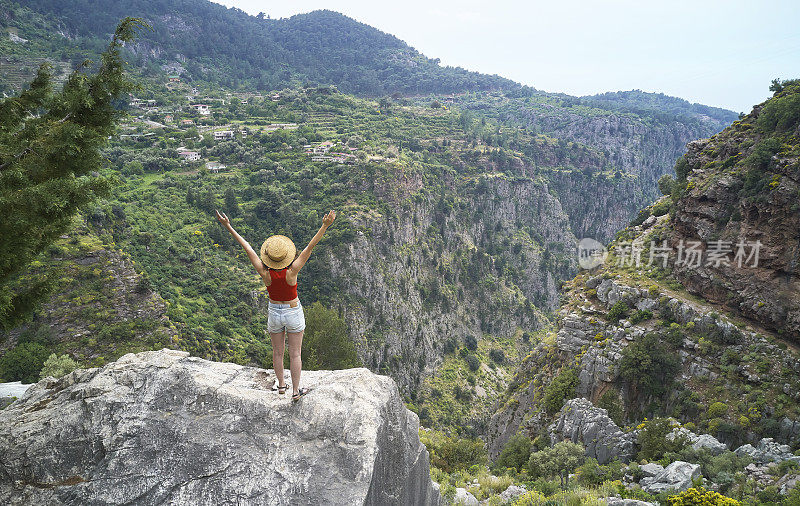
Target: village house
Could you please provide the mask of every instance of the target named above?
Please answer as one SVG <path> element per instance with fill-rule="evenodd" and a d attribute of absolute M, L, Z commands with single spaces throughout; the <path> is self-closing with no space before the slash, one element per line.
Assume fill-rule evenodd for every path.
<path fill-rule="evenodd" d="M 182 151 L 178 151 L 178 155 L 186 162 L 192 162 L 199 161 L 201 158 L 199 153 L 194 151 L 184 150 L 180 150 Z"/>
<path fill-rule="evenodd" d="M 180 121 L 181 126 L 191 126 L 195 124 L 194 120 L 190 119 L 184 119 Z"/>
<path fill-rule="evenodd" d="M 234 132 L 231 130 L 222 130 L 220 131 L 215 131 L 214 134 L 214 139 L 216 140 L 231 139 L 234 137 Z"/>
<path fill-rule="evenodd" d="M 205 104 L 192 104 L 191 107 L 195 109 L 199 114 L 204 115 L 210 115 L 210 109 L 209 105 Z"/>
<path fill-rule="evenodd" d="M 226 165 L 221 163 L 221 162 L 212 161 L 208 161 L 207 163 L 206 161 L 206 168 L 211 172 L 216 173 L 220 171 L 224 170 L 228 167 Z"/>
<path fill-rule="evenodd" d="M 176 75 L 171 75 L 173 76 L 169 76 L 169 82 L 174 83 L 179 83 L 180 81 L 180 77 Z"/>
<path fill-rule="evenodd" d="M 173 115 L 169 114 L 166 114 L 164 120 L 166 122 L 173 122 L 174 120 L 174 119 Z"/>

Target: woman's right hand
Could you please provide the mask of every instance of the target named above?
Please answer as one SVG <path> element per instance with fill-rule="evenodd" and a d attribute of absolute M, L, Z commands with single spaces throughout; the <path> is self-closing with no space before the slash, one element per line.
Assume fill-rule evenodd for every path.
<path fill-rule="evenodd" d="M 327 213 L 323 219 L 323 225 L 326 227 L 330 226 L 334 221 L 336 216 L 336 212 L 330 209 L 329 213 Z"/>
<path fill-rule="evenodd" d="M 215 210 L 218 221 L 226 227 L 230 227 L 230 221 L 228 217 L 227 217 L 225 213 L 221 213 L 217 210 Z"/>

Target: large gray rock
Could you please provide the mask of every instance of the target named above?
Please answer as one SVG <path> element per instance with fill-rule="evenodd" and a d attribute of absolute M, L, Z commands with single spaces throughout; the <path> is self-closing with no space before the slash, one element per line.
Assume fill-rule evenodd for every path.
<path fill-rule="evenodd" d="M 746 444 L 736 449 L 735 454 L 740 457 L 749 456 L 755 462 L 761 464 L 771 462 L 779 462 L 787 460 L 791 460 L 800 464 L 800 457 L 793 455 L 789 446 L 775 442 L 772 438 L 765 438 L 760 440 L 756 447 Z"/>
<path fill-rule="evenodd" d="M 607 506 L 658 506 L 654 503 L 632 499 L 625 499 L 617 497 L 610 497 L 605 499 Z"/>
<path fill-rule="evenodd" d="M 479 502 L 472 493 L 471 493 L 464 488 L 458 487 L 460 488 L 456 488 L 453 504 L 461 506 L 478 506 Z"/>
<path fill-rule="evenodd" d="M 662 472 L 653 477 L 643 478 L 639 483 L 645 491 L 649 493 L 656 494 L 665 491 L 681 492 L 686 490 L 692 486 L 692 479 L 698 479 L 701 475 L 701 470 L 699 465 L 681 461 L 676 461 L 667 466 Z"/>
<path fill-rule="evenodd" d="M 273 371 L 198 359 L 180 351 L 165 350 L 127 355 L 101 368 L 74 371 L 59 380 L 43 379 L 0 414 L 0 503 L 5 504 L 286 504 L 334 504 L 338 505 L 391 504 L 438 504 L 439 498 L 430 481 L 427 449 L 418 440 L 418 418 L 403 405 L 395 381 L 362 368 L 338 371 L 303 372 L 303 384 L 313 390 L 296 403 L 271 391 Z"/>
<path fill-rule="evenodd" d="M 634 454 L 634 434 L 626 434 L 609 418 L 605 409 L 595 407 L 588 399 L 577 398 L 567 401 L 563 406 L 558 418 L 548 429 L 553 443 L 566 439 L 576 443 L 581 442 L 586 448 L 586 455 L 596 459 L 601 464 L 605 464 L 616 458 L 623 462 L 629 462 Z"/>
<path fill-rule="evenodd" d="M 679 427 L 674 429 L 670 434 L 667 434 L 666 438 L 671 441 L 675 440 L 677 438 L 684 438 L 695 450 L 706 449 L 713 455 L 719 455 L 727 450 L 727 446 L 712 436 L 707 434 L 699 435 L 685 428 Z"/>

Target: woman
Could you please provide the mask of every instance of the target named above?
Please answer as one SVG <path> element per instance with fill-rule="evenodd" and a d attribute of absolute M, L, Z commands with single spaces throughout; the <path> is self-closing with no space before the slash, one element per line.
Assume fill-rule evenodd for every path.
<path fill-rule="evenodd" d="M 299 388 L 301 371 L 301 348 L 305 325 L 305 320 L 302 306 L 297 295 L 297 278 L 298 274 L 307 261 L 315 245 L 320 241 L 328 227 L 333 223 L 336 213 L 332 210 L 323 218 L 323 224 L 304 250 L 295 259 L 296 247 L 289 238 L 282 235 L 274 235 L 265 240 L 261 247 L 259 256 L 253 249 L 233 228 L 228 217 L 216 210 L 217 220 L 224 225 L 246 252 L 252 264 L 265 283 L 269 294 L 268 320 L 267 325 L 273 348 L 273 367 L 279 383 L 272 389 L 283 395 L 287 388 L 285 384 L 283 363 L 284 351 L 284 331 L 288 337 L 292 386 L 292 400 L 296 401 L 308 392 L 307 388 Z"/>

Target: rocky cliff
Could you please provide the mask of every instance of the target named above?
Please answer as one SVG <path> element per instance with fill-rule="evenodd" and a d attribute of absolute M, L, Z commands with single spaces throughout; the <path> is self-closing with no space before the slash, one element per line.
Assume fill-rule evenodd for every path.
<path fill-rule="evenodd" d="M 543 435 L 554 420 L 573 441 L 584 432 L 595 434 L 615 433 L 616 425 L 637 424 L 646 417 L 671 416 L 717 438 L 731 448 L 769 436 L 794 447 L 800 446 L 800 360 L 797 351 L 798 270 L 798 129 L 800 85 L 786 82 L 773 99 L 755 108 L 752 114 L 710 139 L 693 143 L 676 167 L 676 180 L 664 185 L 672 193 L 646 209 L 634 225 L 620 232 L 609 247 L 610 254 L 603 266 L 582 273 L 567 285 L 556 332 L 544 338 L 524 361 L 492 419 L 488 433 L 490 453 L 497 455 L 510 436 L 519 431 Z M 589 413 L 581 419 L 555 419 L 563 402 L 579 396 L 606 410 L 608 416 Z M 687 263 L 687 251 L 694 240 L 701 258 L 697 264 Z M 756 240 L 761 244 L 761 257 L 756 267 L 750 254 Z M 737 259 L 737 243 L 744 244 L 744 257 Z"/>
<path fill-rule="evenodd" d="M 363 369 L 303 372 L 303 384 L 313 390 L 298 402 L 270 391 L 275 376 L 270 371 L 189 357 L 187 352 L 164 350 L 127 355 L 100 368 L 77 370 L 60 379 L 46 378 L 30 388 L 24 396 L 0 412 L 0 456 L 0 502 L 7 504 L 230 504 L 438 504 L 438 494 L 430 480 L 427 449 L 419 441 L 417 417 L 403 406 L 394 381 Z"/>

